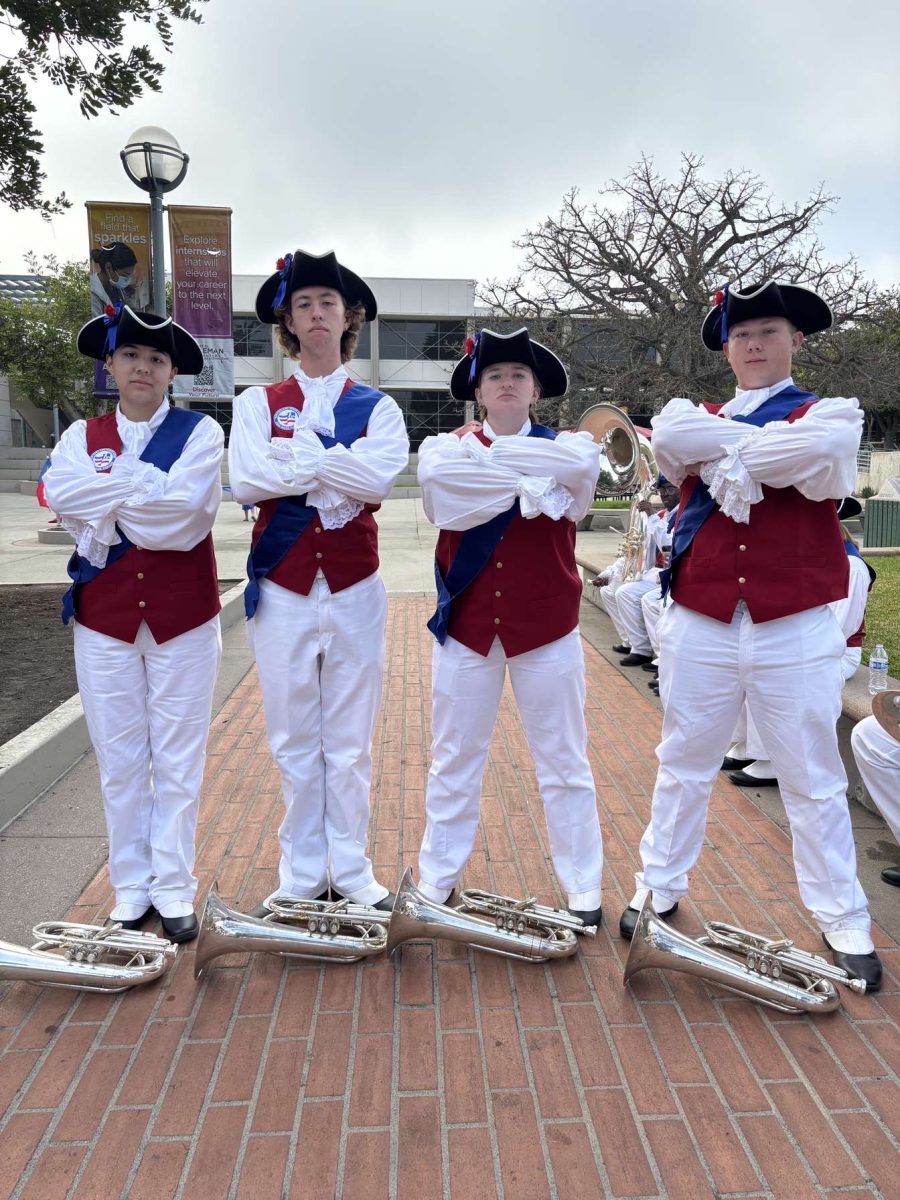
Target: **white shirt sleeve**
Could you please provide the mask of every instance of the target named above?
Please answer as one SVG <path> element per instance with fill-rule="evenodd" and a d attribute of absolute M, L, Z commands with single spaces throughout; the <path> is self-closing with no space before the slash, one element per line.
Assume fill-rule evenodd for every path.
<path fill-rule="evenodd" d="M 864 618 L 868 595 L 870 580 L 868 569 L 862 559 L 852 554 L 849 558 L 850 570 L 848 596 L 831 604 L 832 609 L 846 638 L 850 638 L 861 626 Z"/>
<path fill-rule="evenodd" d="M 700 464 L 717 460 L 732 447 L 745 440 L 754 427 L 714 415 L 685 398 L 674 398 L 667 403 L 659 415 L 651 420 L 653 432 L 652 441 L 653 454 L 660 470 L 670 481 L 679 486 L 688 474 L 699 474 Z"/>
<path fill-rule="evenodd" d="M 408 460 L 409 444 L 400 408 L 390 397 L 384 396 L 377 403 L 369 419 L 366 435 L 355 440 L 350 447 L 339 445 L 326 449 L 310 430 L 299 430 L 292 439 L 271 438 L 271 417 L 264 388 L 252 388 L 235 398 L 231 436 L 229 442 L 229 476 L 235 499 L 242 503 L 257 503 L 264 500 L 328 489 L 364 503 L 379 503 L 388 495 L 395 479 Z"/>

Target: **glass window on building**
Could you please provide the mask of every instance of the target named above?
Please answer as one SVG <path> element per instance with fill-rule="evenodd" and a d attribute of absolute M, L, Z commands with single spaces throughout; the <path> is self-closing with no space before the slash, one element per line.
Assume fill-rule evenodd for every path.
<path fill-rule="evenodd" d="M 234 354 L 238 357 L 272 357 L 272 327 L 259 321 L 254 315 L 238 314 L 233 317 Z"/>
<path fill-rule="evenodd" d="M 465 403 L 452 398 L 447 390 L 424 390 L 389 389 L 389 393 L 400 406 L 406 424 L 412 451 L 416 451 L 426 436 L 443 432 L 450 432 L 464 423 Z"/>
<path fill-rule="evenodd" d="M 233 406 L 231 400 L 189 400 L 190 410 L 200 412 L 208 415 L 218 422 L 223 429 L 225 436 L 225 443 L 227 447 L 232 421 L 232 414 Z"/>
<path fill-rule="evenodd" d="M 425 359 L 431 361 L 454 361 L 462 357 L 464 344 L 467 333 L 466 320 L 410 319 L 382 319 L 379 326 L 379 352 L 382 360 L 408 360 Z"/>
<path fill-rule="evenodd" d="M 371 358 L 371 324 L 367 321 L 363 326 L 358 335 L 358 342 L 353 354 L 353 359 L 363 360 L 367 360 Z"/>

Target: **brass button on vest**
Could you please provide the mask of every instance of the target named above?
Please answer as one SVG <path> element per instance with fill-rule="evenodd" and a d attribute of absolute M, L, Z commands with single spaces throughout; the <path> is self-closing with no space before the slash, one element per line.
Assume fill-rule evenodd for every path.
<path fill-rule="evenodd" d="M 746 583 L 746 578 L 744 577 L 739 577 L 738 581 L 741 585 L 742 584 Z"/>
<path fill-rule="evenodd" d="M 142 572 L 138 572 L 137 575 L 137 579 L 139 580 L 143 580 L 144 578 L 144 573 Z"/>
<path fill-rule="evenodd" d="M 143 601 L 139 601 L 138 603 L 138 607 L 142 609 L 146 607 L 146 603 Z"/>

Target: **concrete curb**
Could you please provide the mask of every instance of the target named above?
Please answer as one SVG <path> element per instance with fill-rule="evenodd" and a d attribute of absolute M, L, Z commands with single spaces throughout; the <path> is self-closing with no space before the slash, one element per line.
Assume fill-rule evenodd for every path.
<path fill-rule="evenodd" d="M 0 747 L 0 832 L 15 820 L 43 793 L 61 778 L 91 747 L 80 697 L 76 694 L 39 721 Z M 229 629 L 243 618 L 243 594 L 245 585 L 240 583 L 221 596 L 222 611 L 220 617 L 223 630 Z"/>

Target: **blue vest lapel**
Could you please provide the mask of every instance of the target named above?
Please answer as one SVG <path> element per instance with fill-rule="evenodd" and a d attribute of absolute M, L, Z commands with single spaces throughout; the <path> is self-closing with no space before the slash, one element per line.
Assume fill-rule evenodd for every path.
<path fill-rule="evenodd" d="M 260 597 L 260 583 L 281 561 L 301 536 L 316 513 L 316 509 L 306 503 L 307 496 L 284 496 L 275 503 L 266 526 L 250 553 L 247 566 L 248 582 L 244 595 L 245 614 L 248 620 L 254 616 Z M 326 448 L 339 444 L 350 446 L 363 432 L 382 393 L 361 384 L 355 384 L 342 395 L 335 407 L 335 436 L 317 435 Z"/>
<path fill-rule="evenodd" d="M 141 461 L 148 462 L 167 473 L 180 456 L 192 431 L 203 417 L 202 413 L 172 406 L 140 456 Z M 74 552 L 67 565 L 67 572 L 73 583 L 63 596 L 62 605 L 62 621 L 65 626 L 76 613 L 78 591 L 80 587 L 94 579 L 106 568 L 123 556 L 133 545 L 116 525 L 121 542 L 109 548 L 105 565 L 101 568 L 95 567 Z"/>
<path fill-rule="evenodd" d="M 437 596 L 437 605 L 434 613 L 427 623 L 427 627 L 442 646 L 447 639 L 453 601 L 471 585 L 488 563 L 505 530 L 519 511 L 519 502 L 517 498 L 511 508 L 499 514 L 487 522 L 465 532 L 459 542 L 456 552 L 445 577 L 436 558 L 434 565 Z M 527 436 L 551 439 L 556 439 L 556 432 L 542 425 L 533 424 Z"/>
<path fill-rule="evenodd" d="M 707 485 L 697 476 L 695 485 L 681 509 L 674 528 L 670 564 L 660 575 L 661 592 L 664 599 L 670 589 L 679 560 L 684 556 L 700 528 L 717 505 L 710 494 Z M 772 421 L 784 420 L 798 407 L 817 398 L 814 394 L 802 391 L 790 385 L 760 405 L 754 412 L 737 416 L 730 419 L 760 428 Z"/>

